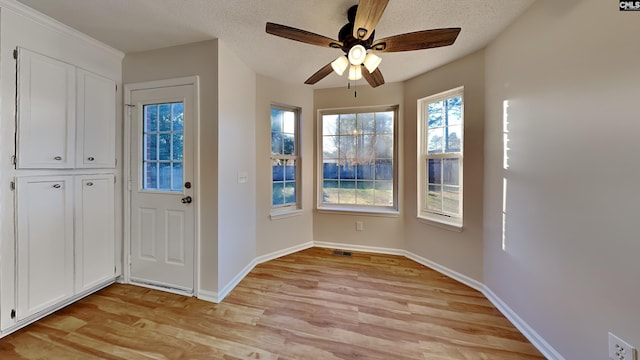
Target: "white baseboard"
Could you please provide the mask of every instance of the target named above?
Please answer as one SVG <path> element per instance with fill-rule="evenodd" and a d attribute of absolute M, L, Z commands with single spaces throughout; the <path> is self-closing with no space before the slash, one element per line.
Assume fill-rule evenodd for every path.
<path fill-rule="evenodd" d="M 206 301 L 215 303 L 219 303 L 218 298 L 218 293 L 216 292 L 205 290 L 199 289 L 198 292 L 197 297 L 198 299 Z"/>
<path fill-rule="evenodd" d="M 488 287 L 485 286 L 482 292 L 492 303 L 516 328 L 549 360 L 565 360 L 563 356 L 559 353 L 534 330 L 521 318 Z"/>
<path fill-rule="evenodd" d="M 465 275 L 448 268 L 437 263 L 417 255 L 408 251 L 403 251 L 403 255 L 408 258 L 416 262 L 452 278 L 457 281 L 470 287 L 482 293 L 485 287 L 481 282 L 480 282 Z"/>
<path fill-rule="evenodd" d="M 309 248 L 313 246 L 313 242 L 308 242 L 260 256 L 255 258 L 232 279 L 222 290 L 217 293 L 216 301 L 213 302 L 219 303 L 239 284 L 241 280 L 249 274 L 257 264 L 265 262 Z"/>
<path fill-rule="evenodd" d="M 406 252 L 403 250 L 394 249 L 390 248 L 377 247 L 358 245 L 338 243 L 328 242 L 314 242 L 313 246 L 317 247 L 335 249 L 366 252 L 373 253 L 383 254 L 396 255 L 404 256 Z"/>

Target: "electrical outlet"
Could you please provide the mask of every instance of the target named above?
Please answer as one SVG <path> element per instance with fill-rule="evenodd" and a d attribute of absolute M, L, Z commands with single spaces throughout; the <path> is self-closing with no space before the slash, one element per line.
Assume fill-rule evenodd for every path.
<path fill-rule="evenodd" d="M 363 231 L 363 222 L 361 221 L 356 221 L 356 231 Z"/>
<path fill-rule="evenodd" d="M 613 334 L 609 332 L 609 359 L 616 360 L 637 360 L 635 348 L 626 342 L 622 340 Z"/>

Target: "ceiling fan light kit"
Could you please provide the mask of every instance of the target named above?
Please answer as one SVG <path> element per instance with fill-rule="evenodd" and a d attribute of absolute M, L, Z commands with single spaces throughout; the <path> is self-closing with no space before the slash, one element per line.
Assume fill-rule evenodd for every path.
<path fill-rule="evenodd" d="M 304 82 L 313 85 L 333 72 L 341 76 L 349 66 L 348 80 L 357 80 L 363 77 L 374 88 L 384 84 L 384 79 L 378 67 L 382 59 L 371 52 L 396 52 L 426 49 L 452 45 L 456 40 L 461 28 L 448 28 L 418 31 L 393 36 L 374 41 L 376 27 L 387 5 L 390 0 L 360 0 L 358 4 L 350 7 L 347 13 L 348 23 L 341 28 L 337 40 L 303 30 L 269 22 L 266 25 L 266 32 L 273 35 L 313 45 L 342 50 L 348 56 L 342 55 L 332 62 L 321 68 Z"/>
<path fill-rule="evenodd" d="M 334 71 L 340 76 L 342 76 L 344 72 L 347 68 L 349 66 L 349 62 L 348 58 L 344 55 L 342 55 L 339 57 L 331 63 L 331 65 Z"/>

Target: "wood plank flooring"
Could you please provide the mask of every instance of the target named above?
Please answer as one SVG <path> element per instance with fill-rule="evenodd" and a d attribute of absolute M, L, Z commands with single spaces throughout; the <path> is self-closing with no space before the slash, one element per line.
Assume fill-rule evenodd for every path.
<path fill-rule="evenodd" d="M 0 359 L 262 359 L 431 359 L 435 360 L 468 359 L 545 359 L 481 293 L 403 257 L 354 252 L 352 257 L 333 256 L 329 249 L 312 248 L 259 265 L 219 304 L 129 285 L 113 285 L 11 335 L 0 340 Z"/>

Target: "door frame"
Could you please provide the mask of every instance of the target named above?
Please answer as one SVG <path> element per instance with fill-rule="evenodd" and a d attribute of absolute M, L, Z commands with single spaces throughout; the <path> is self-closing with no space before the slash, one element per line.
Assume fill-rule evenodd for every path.
<path fill-rule="evenodd" d="M 123 118 L 124 122 L 123 188 L 124 199 L 123 224 L 123 282 L 131 284 L 131 204 L 132 184 L 131 167 L 132 163 L 131 134 L 131 126 L 135 125 L 135 120 L 131 118 L 131 108 L 136 105 L 131 103 L 131 95 L 133 91 L 154 89 L 186 85 L 192 85 L 194 90 L 194 107 L 193 111 L 194 117 L 193 122 L 194 130 L 193 172 L 194 180 L 193 193 L 196 200 L 194 208 L 194 272 L 193 296 L 199 297 L 200 271 L 200 246 L 201 242 L 200 225 L 200 204 L 199 200 L 200 186 L 199 152 L 200 146 L 200 111 L 199 102 L 200 98 L 199 75 L 136 83 L 124 84 Z M 164 291 L 173 292 L 169 289 L 157 288 Z M 175 292 L 183 295 L 185 293 Z"/>

